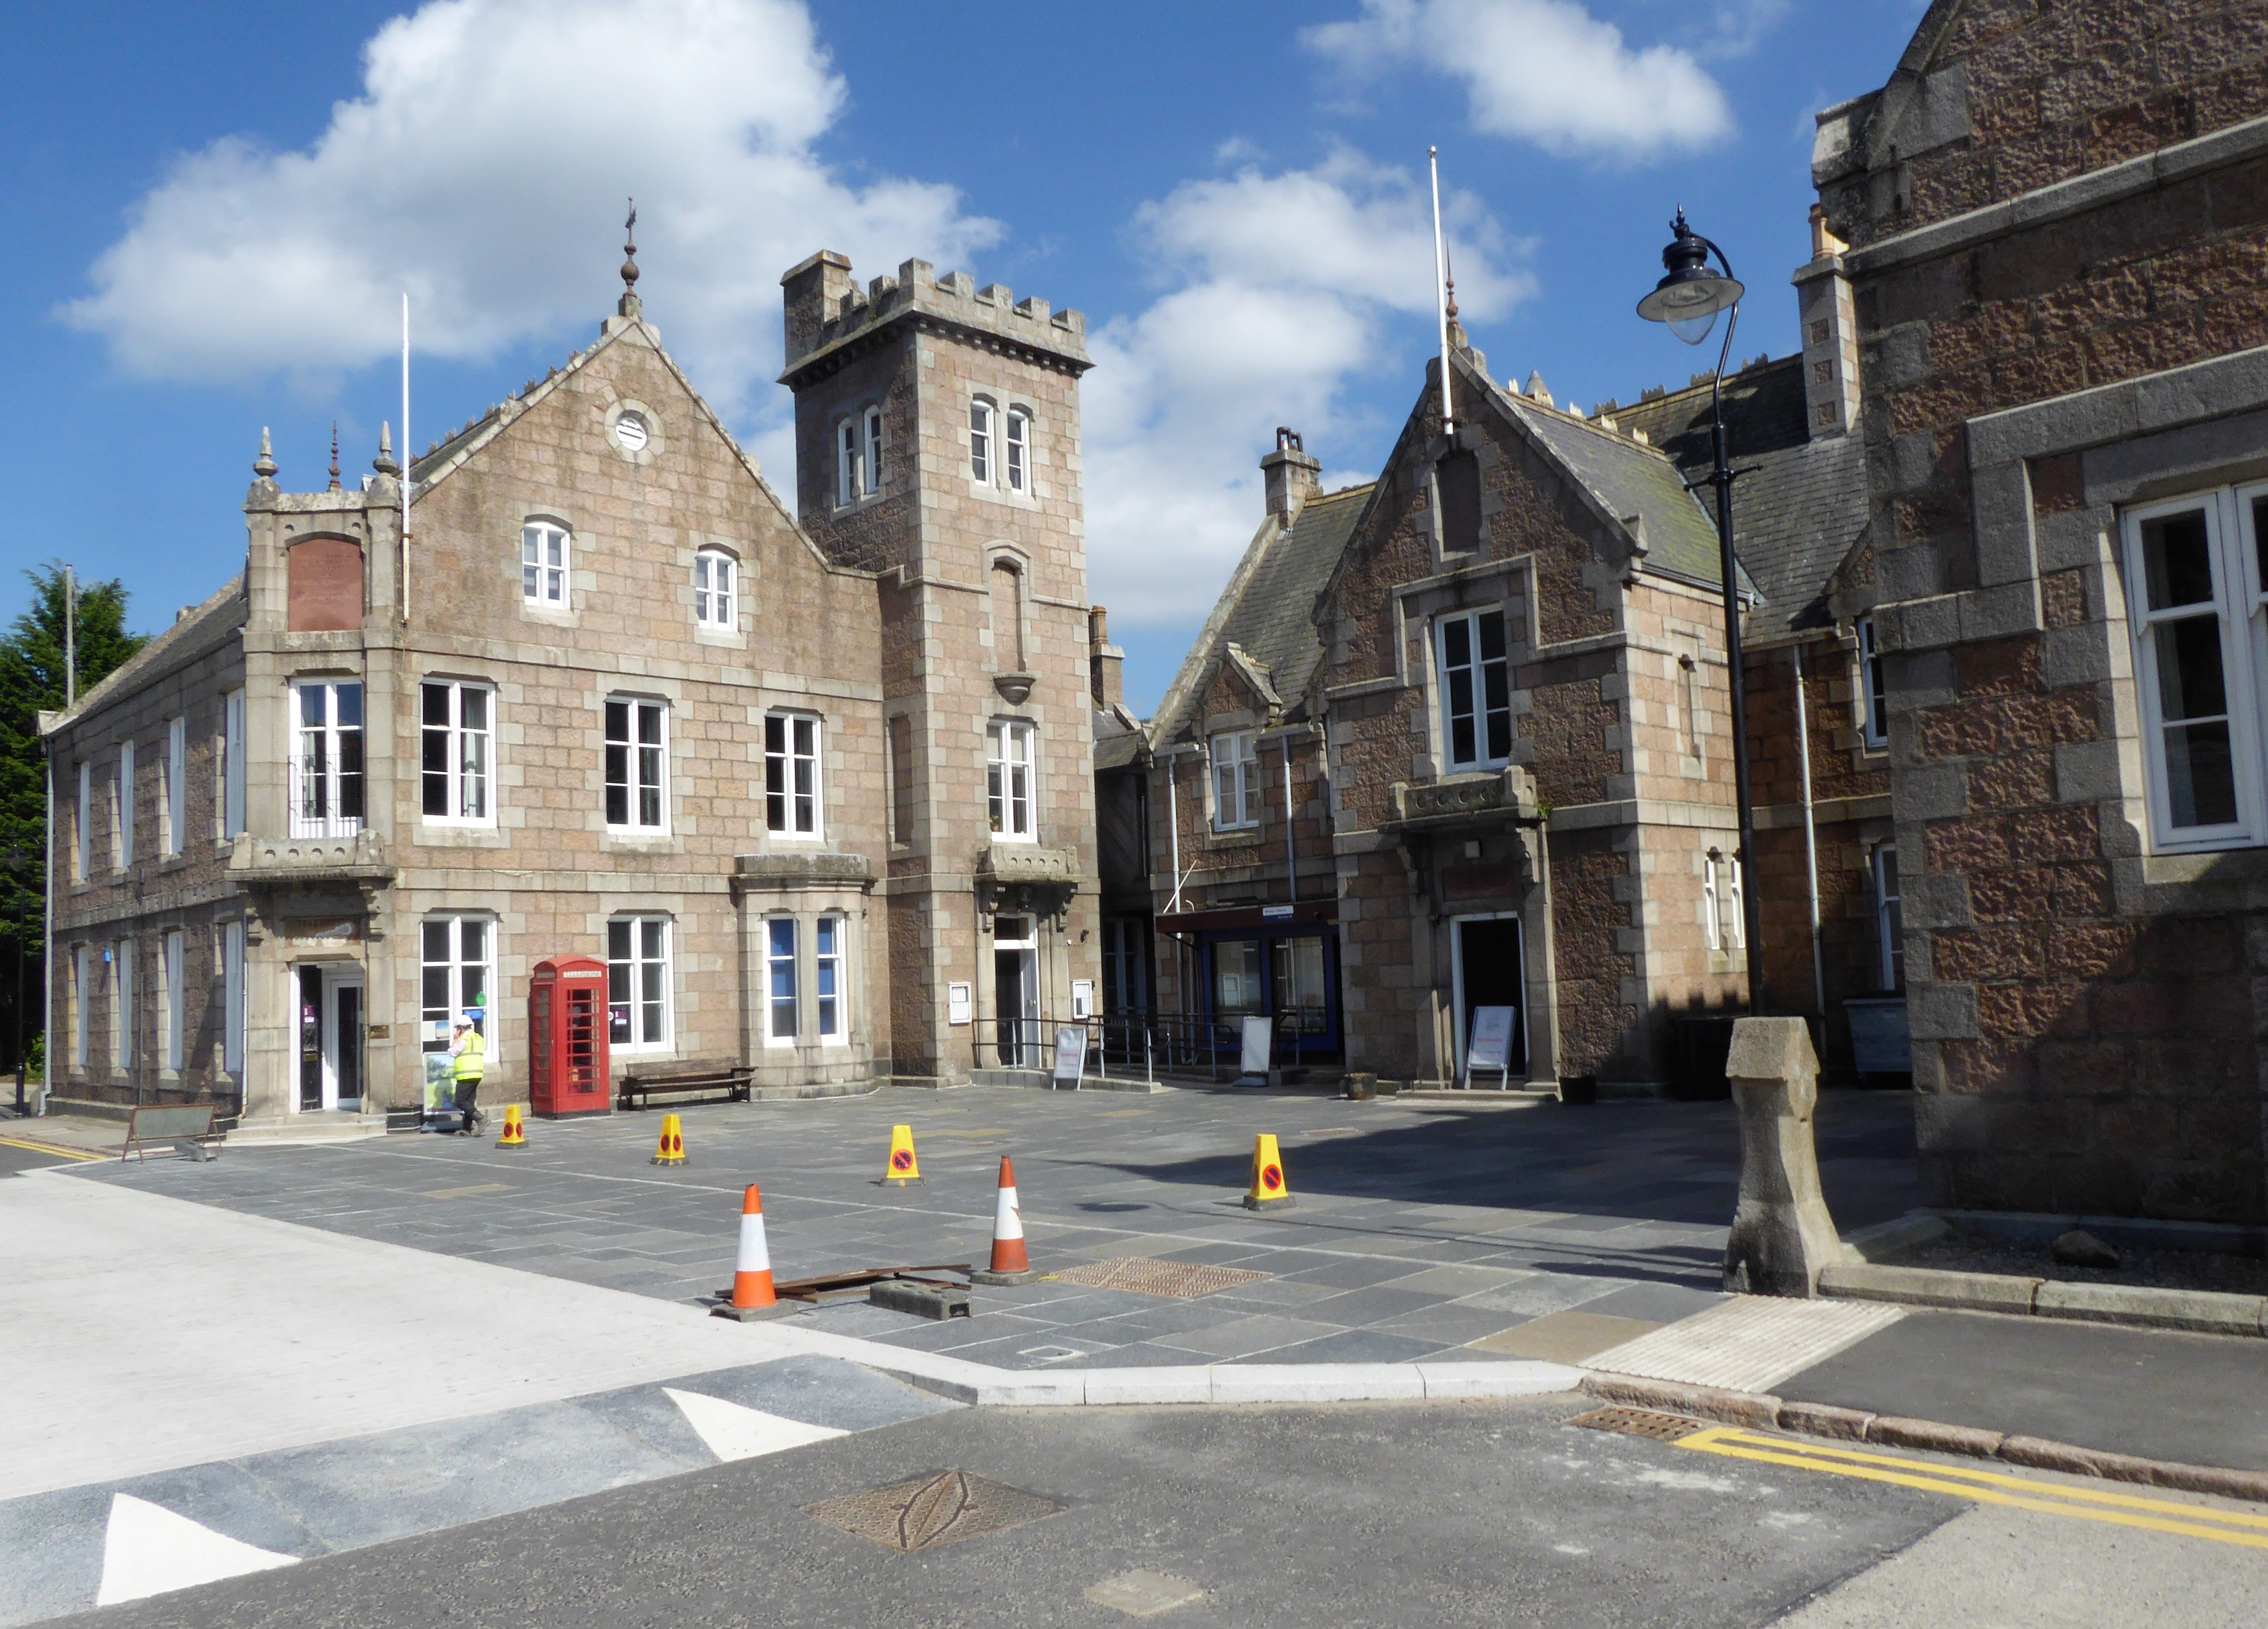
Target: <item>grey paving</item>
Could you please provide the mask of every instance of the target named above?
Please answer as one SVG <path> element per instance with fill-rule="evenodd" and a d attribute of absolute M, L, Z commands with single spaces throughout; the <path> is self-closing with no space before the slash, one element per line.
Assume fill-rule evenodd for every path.
<path fill-rule="evenodd" d="M 967 1411 L 220 1584 L 100 1613 L 101 1629 L 261 1629 L 543 1624 L 559 1629 L 832 1625 L 1083 1629 L 1134 1620 L 1086 1601 L 1096 1583 L 1138 1569 L 1188 1581 L 1204 1594 L 1156 1620 L 1192 1629 L 1251 1624 L 1628 1629 L 1653 1624 L 1758 1629 L 1819 1592 L 1904 1551 L 1965 1508 L 1935 1493 L 1697 1456 L 1666 1445 L 1564 1427 L 1580 1404 L 1557 1399 L 1533 1404 L 1240 1410 Z M 1062 1510 L 1027 1524 L 909 1555 L 825 1526 L 804 1513 L 810 1505 L 949 1466 L 1059 1500 Z"/>
<path fill-rule="evenodd" d="M 946 1327 L 858 1306 L 805 1315 L 822 1329 L 1018 1367 L 1048 1367 L 1032 1349 L 1068 1345 L 1116 1364 L 1213 1355 L 1302 1361 L 1426 1357 L 1550 1312 L 1581 1306 L 1660 1323 L 1713 1305 L 1738 1171 L 1737 1130 L 1727 1104 L 1620 1104 L 1577 1109 L 1346 1102 L 1317 1095 L 1179 1089 L 1145 1097 L 982 1087 L 947 1093 L 895 1089 L 861 1098 L 684 1109 L 688 1164 L 674 1169 L 649 1163 L 658 1115 L 531 1125 L 529 1151 L 506 1154 L 482 1140 L 408 1135 L 327 1149 L 231 1149 L 217 1162 L 75 1167 L 70 1174 L 356 1235 L 677 1301 L 704 1300 L 729 1282 L 742 1186 L 761 1182 L 775 1271 L 784 1279 L 864 1266 L 985 1261 L 999 1156 L 1013 1154 L 1032 1257 L 1042 1272 L 1123 1256 L 1234 1267 L 1262 1278 L 1186 1301 L 1049 1282 L 976 1292 L 975 1318 Z M 1887 1094 L 1829 1094 L 1819 1111 L 1827 1198 L 1845 1228 L 1889 1218 L 1916 1204 L 1909 1102 Z M 1241 1207 L 1254 1135 L 1280 1138 L 1297 1205 L 1256 1215 Z M 890 1124 L 912 1124 L 925 1182 L 903 1189 L 879 1184 Z M 1298 1338 L 1248 1346 L 1256 1318 L 1308 1324 Z"/>

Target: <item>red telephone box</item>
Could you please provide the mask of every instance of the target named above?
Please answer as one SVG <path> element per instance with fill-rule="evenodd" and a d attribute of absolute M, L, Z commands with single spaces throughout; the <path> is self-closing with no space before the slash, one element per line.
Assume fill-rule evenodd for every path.
<path fill-rule="evenodd" d="M 605 962 L 588 957 L 571 956 L 546 960 L 536 964 L 531 979 L 528 1010 L 531 1057 L 531 1098 L 534 1113 L 549 1118 L 610 1112 L 609 1055 L 606 991 L 608 969 Z"/>

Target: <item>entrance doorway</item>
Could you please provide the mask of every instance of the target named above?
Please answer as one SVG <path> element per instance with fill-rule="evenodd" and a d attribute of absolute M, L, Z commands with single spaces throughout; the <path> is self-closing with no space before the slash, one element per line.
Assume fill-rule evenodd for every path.
<path fill-rule="evenodd" d="M 1460 918 L 1452 919 L 1456 1045 L 1451 1072 L 1460 1080 L 1465 1076 L 1476 1014 L 1479 1008 L 1509 1006 L 1514 1011 L 1513 1035 L 1508 1057 L 1513 1077 L 1525 1079 L 1528 1072 L 1525 1012 L 1524 947 L 1520 918 L 1510 914 Z"/>
<path fill-rule="evenodd" d="M 296 969 L 299 1020 L 299 1071 L 298 1108 L 304 1112 L 345 1109 L 358 1112 L 364 1094 L 364 985 L 359 968 L 318 965 L 304 965 Z"/>
<path fill-rule="evenodd" d="M 1042 1066 L 1039 1018 L 1035 918 L 1004 915 L 995 918 L 994 984 L 998 1057 L 1001 1068 L 1035 1068 Z"/>

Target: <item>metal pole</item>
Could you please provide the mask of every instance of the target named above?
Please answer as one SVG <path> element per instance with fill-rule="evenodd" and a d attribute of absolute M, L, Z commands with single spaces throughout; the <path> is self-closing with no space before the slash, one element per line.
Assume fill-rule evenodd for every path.
<path fill-rule="evenodd" d="M 1810 939 L 1816 997 L 1823 1035 L 1827 1001 L 1824 977 L 1814 796 L 1809 750 L 1803 643 L 1800 638 L 1793 647 L 1796 729 L 1804 822 Z"/>
<path fill-rule="evenodd" d="M 1441 225 L 1438 169 L 1438 149 L 1429 146 L 1436 269 L 1436 295 L 1440 358 L 1440 396 L 1443 431 L 1446 437 L 1454 431 L 1447 297 L 1447 258 Z"/>
<path fill-rule="evenodd" d="M 1297 903 L 1297 866 L 1292 756 L 1292 749 L 1291 734 L 1287 730 L 1280 739 L 1283 756 L 1284 786 L 1286 808 L 1287 879 L 1287 902 Z"/>
<path fill-rule="evenodd" d="M 76 704 L 76 586 L 74 568 L 66 564 L 64 576 L 65 660 L 65 699 L 67 710 Z"/>
<path fill-rule="evenodd" d="M 414 461 L 414 442 L 411 438 L 410 409 L 409 298 L 406 291 L 402 294 L 401 384 L 403 441 L 401 479 L 400 615 L 404 627 L 409 620 L 410 593 L 410 515 Z"/>
<path fill-rule="evenodd" d="M 1760 1014 L 1761 937 L 1755 866 L 1755 834 L 1750 757 L 1744 693 L 1744 660 L 1736 558 L 1734 542 L 1733 472 L 1730 467 L 1721 404 L 1722 379 L 1737 324 L 1738 302 L 1731 308 L 1723 349 L 1712 387 L 1712 472 L 1707 483 L 1715 488 L 1727 659 L 1731 726 L 1734 734 L 1737 809 L 1741 845 L 1737 859 L 1742 881 L 1744 948 L 1748 958 L 1748 1008 L 1752 1016 Z M 1729 280 L 1734 276 L 1720 250 L 1717 251 Z"/>

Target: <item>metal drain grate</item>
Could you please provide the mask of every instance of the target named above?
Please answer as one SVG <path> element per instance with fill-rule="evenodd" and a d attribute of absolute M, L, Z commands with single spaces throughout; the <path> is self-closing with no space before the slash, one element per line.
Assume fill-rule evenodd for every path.
<path fill-rule="evenodd" d="M 1190 1299 L 1269 1277 L 1262 1272 L 1195 1264 L 1138 1258 L 1114 1258 L 1067 1270 L 1052 1275 L 1058 1281 L 1160 1297 Z"/>
<path fill-rule="evenodd" d="M 1065 1508 L 1061 1502 L 962 1471 L 948 1470 L 809 1506 L 806 1514 L 840 1529 L 900 1551 L 915 1552 L 954 1544 L 1027 1523 Z"/>
<path fill-rule="evenodd" d="M 1669 1442 L 1674 1442 L 1708 1428 L 1705 1422 L 1661 1412 L 1623 1407 L 1602 1407 L 1567 1421 L 1566 1425 Z"/>

